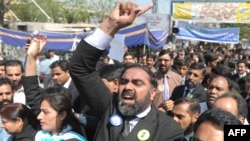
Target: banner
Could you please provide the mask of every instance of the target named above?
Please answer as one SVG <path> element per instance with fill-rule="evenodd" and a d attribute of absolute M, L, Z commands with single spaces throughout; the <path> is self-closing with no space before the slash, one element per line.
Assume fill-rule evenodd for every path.
<path fill-rule="evenodd" d="M 118 31 L 117 35 L 118 34 L 124 34 L 125 38 L 125 45 L 129 47 L 132 47 L 138 45 L 148 45 L 150 48 L 155 49 L 159 49 L 163 47 L 166 44 L 167 40 L 168 32 L 165 30 L 152 30 L 152 31 L 147 28 L 146 24 L 142 24 L 140 25 L 134 26 L 129 28 Z"/>
<path fill-rule="evenodd" d="M 168 31 L 170 27 L 170 15 L 164 14 L 158 14 L 154 13 L 152 14 L 144 14 L 136 18 L 136 22 L 135 22 L 137 25 L 145 23 L 147 24 L 147 28 L 151 30 L 156 30 L 154 29 L 161 30 L 166 30 Z"/>
<path fill-rule="evenodd" d="M 47 43 L 45 47 L 45 49 L 50 49 L 59 50 L 70 51 L 75 44 L 78 44 L 81 39 L 89 33 L 76 34 L 62 33 L 51 32 L 45 31 L 38 31 L 36 32 L 47 36 Z M 8 44 L 8 45 L 24 47 L 26 43 L 26 40 L 30 38 L 34 33 L 22 32 L 8 29 L 2 28 L 0 28 L 0 39 L 4 44 Z"/>
<path fill-rule="evenodd" d="M 239 42 L 239 36 L 240 28 L 207 28 L 201 27 L 194 25 L 190 24 L 187 22 L 182 21 L 178 21 L 177 27 L 179 28 L 179 32 L 176 37 L 182 39 L 187 39 L 203 41 L 207 42 L 224 43 L 233 43 L 235 44 Z"/>
<path fill-rule="evenodd" d="M 185 3 L 173 4 L 173 15 L 174 19 L 187 20 L 189 20 L 201 22 L 208 22 L 213 23 L 211 22 L 220 23 L 250 23 L 250 3 L 231 3 L 227 2 L 229 3 Z"/>
<path fill-rule="evenodd" d="M 78 33 L 63 33 L 44 31 L 37 31 L 33 33 L 23 32 L 8 29 L 2 28 L 0 28 L 0 40 L 4 44 L 6 44 L 14 46 L 24 47 L 26 43 L 26 40 L 30 38 L 32 34 L 36 34 L 39 33 L 47 36 L 47 43 L 45 47 L 45 49 L 50 49 L 68 51 L 74 51 L 81 40 L 81 39 L 86 37 L 90 32 Z M 138 45 L 142 45 L 144 44 L 149 46 L 154 49 L 158 49 L 164 46 L 167 41 L 168 32 L 165 30 L 149 30 L 146 25 L 145 23 L 143 24 L 124 29 L 120 30 L 117 34 L 123 34 L 124 38 L 124 44 L 128 47 L 134 47 Z"/>

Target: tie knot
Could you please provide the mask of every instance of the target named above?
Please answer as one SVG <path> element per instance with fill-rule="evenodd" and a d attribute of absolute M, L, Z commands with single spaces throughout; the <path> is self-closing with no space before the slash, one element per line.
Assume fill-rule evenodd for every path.
<path fill-rule="evenodd" d="M 130 121 L 137 118 L 136 116 L 124 116 L 124 120 L 126 121 Z"/>
<path fill-rule="evenodd" d="M 186 96 L 190 93 L 190 89 L 186 89 L 185 92 L 185 96 Z"/>

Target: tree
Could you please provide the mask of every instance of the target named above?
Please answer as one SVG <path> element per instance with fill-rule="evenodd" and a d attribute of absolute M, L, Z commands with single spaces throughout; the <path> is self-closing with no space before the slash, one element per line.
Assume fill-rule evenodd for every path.
<path fill-rule="evenodd" d="M 74 23 L 85 22 L 90 19 L 90 16 L 99 18 L 98 19 L 98 21 L 102 21 L 108 14 L 114 5 L 116 1 L 117 0 L 35 0 L 36 3 L 45 11 L 47 15 L 53 19 L 55 23 Z M 30 0 L 19 0 L 15 2 L 15 0 L 7 0 L 9 1 L 9 6 L 21 21 L 42 22 L 46 22 L 48 21 L 48 17 Z M 2 8 L 4 5 L 4 0 L 1 0 L 1 13 L 0 14 L 4 12 L 4 8 Z M 10 1 L 11 1 L 13 2 L 11 4 Z"/>
<path fill-rule="evenodd" d="M 89 17 L 88 10 L 87 1 L 85 0 L 64 0 L 64 7 L 62 9 L 63 15 L 64 13 L 64 18 L 66 19 L 67 23 L 74 23 L 81 22 L 85 22 L 85 20 Z"/>
<path fill-rule="evenodd" d="M 27 0 L 22 2 L 12 4 L 11 7 L 22 21 L 42 22 L 46 22 L 49 20 L 47 19 L 50 17 L 55 20 L 55 21 L 59 21 L 58 20 L 62 15 L 60 12 L 60 8 L 63 6 L 62 3 L 54 0 L 37 0 L 35 1 L 44 12 L 49 16 L 48 18 L 45 14 L 31 1 Z"/>
<path fill-rule="evenodd" d="M 0 0 L 0 26 L 4 26 L 3 27 L 6 25 L 4 21 L 4 16 L 5 14 L 8 10 L 7 6 L 10 4 L 11 0 Z"/>
<path fill-rule="evenodd" d="M 110 11 L 114 6 L 117 1 L 118 0 L 90 0 L 89 3 L 89 7 L 92 11 L 94 13 L 93 15 L 97 17 L 98 19 L 99 17 L 99 22 L 103 21 L 108 15 L 110 12 Z"/>

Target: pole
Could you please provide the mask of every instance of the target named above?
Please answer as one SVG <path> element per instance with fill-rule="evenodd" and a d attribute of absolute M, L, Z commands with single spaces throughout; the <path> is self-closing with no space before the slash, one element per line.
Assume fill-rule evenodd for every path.
<path fill-rule="evenodd" d="M 36 0 L 32 0 L 32 1 L 36 6 L 37 7 L 38 7 L 41 12 L 47 17 L 47 22 L 53 22 L 53 20 L 40 6 L 34 1 Z"/>
<path fill-rule="evenodd" d="M 152 13 L 157 13 L 158 11 L 158 0 L 152 0 L 153 6 L 154 4 L 152 11 Z"/>

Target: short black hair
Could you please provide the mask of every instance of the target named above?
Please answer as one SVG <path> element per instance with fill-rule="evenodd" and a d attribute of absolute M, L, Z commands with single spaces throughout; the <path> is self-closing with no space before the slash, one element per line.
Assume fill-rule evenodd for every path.
<path fill-rule="evenodd" d="M 106 80 L 111 81 L 115 79 L 119 79 L 122 71 L 123 71 L 124 68 L 122 64 L 105 64 L 107 65 L 103 65 L 100 69 L 99 72 L 99 76 L 104 79 L 108 79 Z"/>
<path fill-rule="evenodd" d="M 216 54 L 209 52 L 211 53 L 208 53 L 204 55 L 205 63 L 207 66 L 208 62 L 212 62 L 218 59 L 218 56 Z"/>
<path fill-rule="evenodd" d="M 224 125 L 242 125 L 238 118 L 229 112 L 216 108 L 211 108 L 213 109 L 210 109 L 201 114 L 198 119 L 194 125 L 194 132 L 196 132 L 200 125 L 205 122 L 210 122 L 214 125 L 218 127 L 219 129 L 223 131 L 224 129 Z"/>
<path fill-rule="evenodd" d="M 59 60 L 54 62 L 50 65 L 50 69 L 55 69 L 53 68 L 59 67 L 62 69 L 60 70 L 67 71 L 69 70 L 69 62 L 66 60 Z"/>
<path fill-rule="evenodd" d="M 199 100 L 197 99 L 187 98 L 185 97 L 181 97 L 174 101 L 174 106 L 181 104 L 185 104 L 185 103 L 189 104 L 189 109 L 188 109 L 191 114 L 198 113 L 200 114 L 201 110 L 200 103 L 199 105 Z"/>

